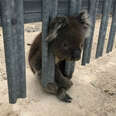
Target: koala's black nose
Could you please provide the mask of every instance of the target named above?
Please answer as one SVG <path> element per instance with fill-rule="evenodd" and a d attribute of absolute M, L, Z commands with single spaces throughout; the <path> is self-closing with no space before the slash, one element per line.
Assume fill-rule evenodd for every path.
<path fill-rule="evenodd" d="M 72 59 L 79 60 L 81 56 L 81 51 L 78 47 L 78 49 L 74 50 L 72 55 Z"/>

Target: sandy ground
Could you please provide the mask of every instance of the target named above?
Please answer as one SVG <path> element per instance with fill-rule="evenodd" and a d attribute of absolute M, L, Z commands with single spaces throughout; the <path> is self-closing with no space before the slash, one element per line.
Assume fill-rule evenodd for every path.
<path fill-rule="evenodd" d="M 104 49 L 104 53 L 103 57 L 96 60 L 94 59 L 97 42 L 99 29 L 100 21 L 101 20 L 97 20 L 96 25 L 93 44 L 92 49 L 92 56 L 91 63 L 86 66 L 81 66 L 79 61 L 76 63 L 75 70 L 72 81 L 73 81 L 74 85 L 68 92 L 73 98 L 73 99 L 72 103 L 67 104 L 60 101 L 54 96 L 44 93 L 41 88 L 38 81 L 34 76 L 30 70 L 29 67 L 27 59 L 28 53 L 30 47 L 26 44 L 30 44 L 41 29 L 41 23 L 26 24 L 25 27 L 25 41 L 26 61 L 26 69 L 27 77 L 26 75 L 27 83 L 27 98 L 25 99 L 19 99 L 16 104 L 12 105 L 8 103 L 8 98 L 7 81 L 5 67 L 4 55 L 2 31 L 1 27 L 0 29 L 0 82 L 0 116 L 116 116 L 116 48 L 116 41 L 115 43 L 113 52 L 109 54 L 105 54 L 105 50 Z M 108 30 L 105 42 L 105 48 L 106 48 L 109 33 L 111 18 L 109 22 Z"/>

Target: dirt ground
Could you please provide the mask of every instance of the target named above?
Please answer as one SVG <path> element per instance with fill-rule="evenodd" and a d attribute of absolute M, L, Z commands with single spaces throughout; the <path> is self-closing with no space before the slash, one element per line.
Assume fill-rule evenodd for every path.
<path fill-rule="evenodd" d="M 96 48 L 99 30 L 100 22 L 100 20 L 96 20 L 96 25 L 92 49 L 92 54 L 91 63 L 86 66 L 81 66 L 81 63 L 79 62 L 76 63 L 75 70 L 72 81 L 73 81 L 74 85 L 68 92 L 72 96 L 73 100 L 72 103 L 67 104 L 60 101 L 54 96 L 44 93 L 41 88 L 38 81 L 34 76 L 30 70 L 27 59 L 30 46 L 26 45 L 31 43 L 36 35 L 41 31 L 41 23 L 39 23 L 25 24 L 25 42 L 26 62 L 26 68 L 27 90 L 27 98 L 25 99 L 19 99 L 16 104 L 12 105 L 8 103 L 8 97 L 7 80 L 5 68 L 4 52 L 3 43 L 2 30 L 0 27 L 0 82 L 0 116 L 116 116 L 116 48 L 116 43 L 115 41 L 113 52 L 109 54 L 105 54 L 105 49 L 104 51 L 104 55 L 100 58 L 96 60 L 97 59 L 94 59 Z M 106 48 L 109 35 L 109 33 L 111 22 L 111 18 L 109 21 L 108 29 L 105 41 L 105 48 Z"/>

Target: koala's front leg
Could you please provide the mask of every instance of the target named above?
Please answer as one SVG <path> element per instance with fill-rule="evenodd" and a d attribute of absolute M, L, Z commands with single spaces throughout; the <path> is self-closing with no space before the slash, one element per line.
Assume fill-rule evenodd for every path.
<path fill-rule="evenodd" d="M 65 77 L 70 80 L 72 79 L 72 75 L 74 70 L 73 69 L 70 71 L 71 72 L 67 74 L 69 75 L 66 74 L 65 69 L 66 65 L 66 61 L 64 60 L 58 63 L 60 70 L 64 76 Z"/>
<path fill-rule="evenodd" d="M 71 80 L 70 80 L 62 74 L 62 73 L 58 64 L 56 64 L 55 67 L 55 81 L 58 85 L 59 88 L 65 88 L 66 90 L 70 89 L 70 88 L 73 84 Z"/>
<path fill-rule="evenodd" d="M 73 84 L 70 80 L 63 76 L 63 75 L 60 70 L 59 65 L 56 65 L 55 70 L 55 81 L 57 84 L 58 88 L 57 97 L 61 100 L 65 102 L 71 102 L 72 99 L 66 92 Z"/>

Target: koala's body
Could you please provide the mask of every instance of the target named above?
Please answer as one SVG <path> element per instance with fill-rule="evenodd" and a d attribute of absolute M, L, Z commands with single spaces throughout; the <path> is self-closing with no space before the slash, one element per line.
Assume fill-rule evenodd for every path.
<path fill-rule="evenodd" d="M 71 102 L 72 99 L 66 92 L 73 84 L 71 80 L 71 78 L 64 74 L 64 64 L 65 60 L 70 61 L 78 61 L 81 57 L 81 51 L 82 51 L 85 38 L 89 35 L 90 26 L 90 22 L 89 17 L 86 11 L 82 11 L 84 12 L 80 12 L 80 14 L 76 16 L 58 17 L 54 18 L 49 25 L 49 30 L 48 35 L 46 38 L 47 43 L 48 41 L 48 46 L 51 51 L 52 51 L 55 58 L 55 83 L 47 86 L 48 87 L 44 89 L 45 91 L 56 95 L 59 99 L 65 102 Z M 29 63 L 33 73 L 37 73 L 39 77 L 40 72 L 41 74 L 42 64 L 42 41 L 42 33 L 40 33 L 35 39 L 31 46 L 29 54 Z"/>

